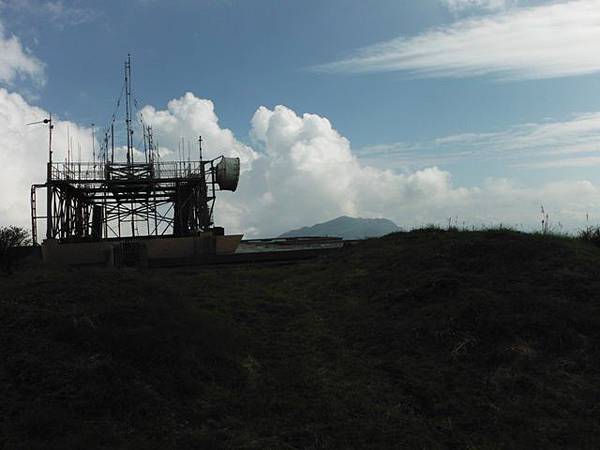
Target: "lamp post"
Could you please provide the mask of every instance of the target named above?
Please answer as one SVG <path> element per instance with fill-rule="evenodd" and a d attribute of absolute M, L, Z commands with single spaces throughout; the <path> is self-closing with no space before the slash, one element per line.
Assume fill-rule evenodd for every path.
<path fill-rule="evenodd" d="M 48 239 L 53 237 L 52 234 L 52 193 L 51 189 L 52 173 L 52 131 L 54 127 L 52 120 L 52 114 L 50 113 L 48 118 L 40 121 L 29 123 L 26 125 L 44 124 L 48 124 L 49 139 L 48 150 L 47 177 L 46 189 L 47 191 L 47 211 L 46 215 L 47 225 L 47 229 L 46 236 Z"/>

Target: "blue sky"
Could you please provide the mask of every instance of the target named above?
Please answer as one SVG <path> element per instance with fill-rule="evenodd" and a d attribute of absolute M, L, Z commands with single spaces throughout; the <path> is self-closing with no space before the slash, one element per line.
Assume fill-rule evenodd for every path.
<path fill-rule="evenodd" d="M 484 131 L 547 118 L 566 118 L 573 112 L 595 110 L 598 102 L 588 93 L 597 91 L 600 84 L 597 76 L 514 82 L 496 82 L 485 77 L 458 79 L 418 79 L 403 73 L 369 74 L 365 75 L 316 73 L 308 68 L 343 56 L 355 49 L 402 35 L 411 36 L 428 29 L 454 22 L 457 18 L 438 0 L 412 2 L 392 0 L 311 0 L 299 2 L 274 0 L 134 1 L 74 2 L 72 7 L 86 11 L 90 17 L 79 24 L 68 24 L 69 17 L 48 23 L 46 14 L 8 7 L 4 23 L 46 64 L 47 85 L 38 92 L 40 105 L 76 120 L 106 120 L 112 109 L 121 81 L 121 65 L 127 51 L 133 54 L 137 96 L 142 102 L 159 105 L 187 91 L 212 99 L 224 124 L 241 136 L 248 133 L 248 120 L 258 105 L 284 104 L 300 112 L 314 112 L 330 118 L 338 129 L 358 146 L 425 139 L 454 133 Z"/>
<path fill-rule="evenodd" d="M 200 99 L 212 100 L 221 129 L 230 129 L 238 143 L 252 148 L 258 155 L 269 154 L 269 142 L 257 138 L 251 120 L 261 105 L 273 112 L 276 105 L 283 105 L 296 114 L 312 113 L 329 121 L 335 132 L 348 141 L 349 150 L 363 168 L 390 169 L 403 178 L 434 168 L 450 175 L 452 189 L 487 190 L 507 181 L 527 198 L 527 209 L 538 203 L 555 201 L 540 193 L 557 183 L 587 183 L 586 202 L 575 211 L 556 200 L 556 214 L 576 226 L 588 211 L 596 212 L 595 190 L 600 182 L 596 141 L 600 136 L 600 84 L 600 53 L 590 48 L 600 31 L 600 3 L 596 0 L 548 1 L 488 0 L 306 0 L 300 1 L 264 0 L 139 0 L 92 2 L 69 0 L 0 0 L 0 17 L 5 39 L 18 39 L 25 55 L 39 62 L 39 71 L 21 69 L 21 76 L 5 77 L 4 90 L 21 95 L 27 104 L 55 114 L 81 128 L 108 122 L 122 82 L 122 63 L 128 52 L 133 55 L 134 89 L 141 104 L 166 111 L 168 102 L 190 92 Z M 339 212 L 389 216 L 402 223 L 406 214 L 362 207 L 357 199 L 351 207 L 340 207 Z M 334 207 L 280 223 L 280 227 L 308 224 L 338 212 Z M 477 222 L 476 205 L 455 207 L 458 215 Z M 418 220 L 435 221 L 450 213 L 439 205 Z M 513 216 L 515 222 L 536 223 L 535 211 L 528 217 Z M 488 211 L 482 221 L 503 221 Z M 256 218 L 252 225 L 235 223 L 264 231 Z"/>
<path fill-rule="evenodd" d="M 45 107 L 70 115 L 75 119 L 108 115 L 120 84 L 122 61 L 128 51 L 134 55 L 135 88 L 140 99 L 147 103 L 162 104 L 188 90 L 214 100 L 223 122 L 241 136 L 248 132 L 248 119 L 259 105 L 285 104 L 299 111 L 317 112 L 335 120 L 336 126 L 359 145 L 371 144 L 375 136 L 388 140 L 429 135 L 434 130 L 443 133 L 453 128 L 439 125 L 432 131 L 417 116 L 432 112 L 435 105 L 426 100 L 432 87 L 428 83 L 404 82 L 398 75 L 365 77 L 324 75 L 308 71 L 309 67 L 343 55 L 354 48 L 397 36 L 399 32 L 412 34 L 451 19 L 449 11 L 435 1 L 425 2 L 372 1 L 368 2 L 334 1 L 176 1 L 171 2 L 149 1 L 109 2 L 93 2 L 90 15 L 94 18 L 77 25 L 47 22 L 43 14 L 32 15 L 29 10 L 8 7 L 5 22 L 15 24 L 11 28 L 40 59 L 48 62 L 47 71 L 48 83 L 39 96 Z M 90 111 L 89 99 L 100 102 Z M 373 117 L 369 127 L 364 126 L 367 115 Z M 404 131 L 398 128 L 398 121 L 407 122 Z M 89 9 L 84 2 L 78 8 Z"/>

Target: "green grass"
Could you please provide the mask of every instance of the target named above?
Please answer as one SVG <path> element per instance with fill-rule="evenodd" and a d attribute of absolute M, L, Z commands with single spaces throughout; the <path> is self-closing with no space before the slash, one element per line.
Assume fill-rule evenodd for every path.
<path fill-rule="evenodd" d="M 208 448 L 280 449 L 293 448 L 525 449 L 599 448 L 600 436 L 600 248 L 581 240 L 500 230 L 461 232 L 431 228 L 372 240 L 312 262 L 285 266 L 251 266 L 157 270 L 28 270 L 0 279 L 0 448 Z"/>

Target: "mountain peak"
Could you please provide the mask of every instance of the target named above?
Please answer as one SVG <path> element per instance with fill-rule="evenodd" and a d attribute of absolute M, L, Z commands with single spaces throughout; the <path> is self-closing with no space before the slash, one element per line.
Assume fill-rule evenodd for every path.
<path fill-rule="evenodd" d="M 294 237 L 323 236 L 340 237 L 344 239 L 362 239 L 372 237 L 379 237 L 400 230 L 396 224 L 389 220 L 384 218 L 355 218 L 347 216 L 341 216 L 326 222 L 304 227 L 286 232 L 278 237 Z"/>

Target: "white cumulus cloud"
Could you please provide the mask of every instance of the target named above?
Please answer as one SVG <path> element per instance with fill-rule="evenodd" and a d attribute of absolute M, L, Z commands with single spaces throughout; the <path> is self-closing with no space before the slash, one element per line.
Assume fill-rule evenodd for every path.
<path fill-rule="evenodd" d="M 39 84 L 44 83 L 44 65 L 41 61 L 24 49 L 20 40 L 15 36 L 7 33 L 1 21 L 0 24 L 0 83 L 11 84 L 18 78 L 24 78 L 29 77 Z"/>
<path fill-rule="evenodd" d="M 141 111 L 145 122 L 152 126 L 161 148 L 168 150 L 170 159 L 176 159 L 180 139 L 184 138 L 186 160 L 189 142 L 191 148 L 190 155 L 193 160 L 198 159 L 198 151 L 197 138 L 202 135 L 205 158 L 214 158 L 225 153 L 229 156 L 239 156 L 244 166 L 257 157 L 252 148 L 238 141 L 229 129 L 221 128 L 218 117 L 215 112 L 213 101 L 199 98 L 189 92 L 179 98 L 169 101 L 165 110 L 159 110 L 152 106 L 145 106 Z"/>
<path fill-rule="evenodd" d="M 535 187 L 522 185 L 506 179 L 488 179 L 482 186 L 467 188 L 455 185 L 451 174 L 434 166 L 402 173 L 376 168 L 357 159 L 348 140 L 339 134 L 327 119 L 313 114 L 299 115 L 282 105 L 271 109 L 260 107 L 253 117 L 251 134 L 261 155 L 243 176 L 240 191 L 226 199 L 227 207 L 219 218 L 232 229 L 260 236 L 272 236 L 288 229 L 324 221 L 343 214 L 367 217 L 388 217 L 406 228 L 432 223 L 445 223 L 450 216 L 456 221 L 479 226 L 505 224 L 533 228 L 537 226 L 540 204 L 544 204 L 555 224 L 561 223 L 572 229 L 582 225 L 587 212 L 592 216 L 600 213 L 598 196 L 600 189 L 587 181 L 564 181 Z"/>
<path fill-rule="evenodd" d="M 48 112 L 38 107 L 32 106 L 20 95 L 0 88 L 0 225 L 13 224 L 29 226 L 30 222 L 29 196 L 30 186 L 34 183 L 44 183 L 46 176 L 46 164 L 48 157 L 48 127 L 42 124 L 30 126 L 26 124 L 39 121 L 48 117 Z M 76 146 L 81 143 L 83 156 L 89 158 L 87 151 L 91 142 L 91 130 L 66 121 L 56 120 L 53 137 L 54 161 L 64 161 L 67 151 L 67 134 Z M 40 212 L 44 211 L 44 202 L 40 202 Z"/>
<path fill-rule="evenodd" d="M 251 170 L 243 174 L 240 194 L 227 199 L 238 212 L 232 227 L 244 227 L 248 233 L 259 235 L 274 235 L 289 229 L 330 219 L 342 215 L 379 217 L 390 216 L 401 217 L 399 207 L 420 202 L 424 205 L 432 201 L 444 202 L 465 195 L 466 190 L 452 188 L 449 174 L 436 168 L 430 168 L 407 175 L 399 174 L 362 165 L 351 150 L 350 142 L 333 128 L 329 120 L 314 114 L 297 115 L 294 111 L 283 106 L 278 106 L 273 109 L 262 107 L 257 110 L 251 122 L 252 126 L 251 134 L 260 152 L 260 157 L 253 162 Z"/>
<path fill-rule="evenodd" d="M 318 66 L 314 69 L 325 72 L 363 73 L 401 71 L 415 76 L 432 77 L 463 77 L 488 75 L 503 79 L 536 79 L 560 77 L 594 73 L 600 71 L 600 54 L 596 48 L 600 38 L 600 0 L 574 0 L 562 3 L 552 3 L 534 7 L 515 8 L 499 14 L 462 20 L 450 25 L 430 30 L 413 37 L 401 37 L 357 50 L 347 58 Z"/>

